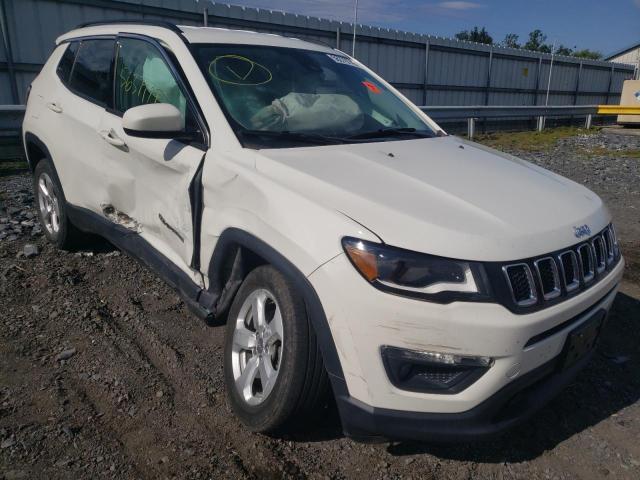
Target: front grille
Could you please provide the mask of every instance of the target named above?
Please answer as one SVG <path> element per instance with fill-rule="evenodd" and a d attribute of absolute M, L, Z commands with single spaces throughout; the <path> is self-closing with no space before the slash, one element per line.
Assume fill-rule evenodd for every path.
<path fill-rule="evenodd" d="M 595 268 L 598 273 L 602 272 L 606 267 L 606 257 L 604 241 L 602 236 L 598 234 L 592 241 L 592 245 L 595 256 L 594 255 L 595 263 Z"/>
<path fill-rule="evenodd" d="M 612 231 L 608 228 L 603 234 L 606 256 L 606 263 L 609 264 L 612 262 L 615 256 L 613 237 Z"/>
<path fill-rule="evenodd" d="M 620 257 L 620 252 L 613 225 L 609 226 L 587 241 L 576 245 L 563 251 L 511 264 L 501 266 L 511 298 L 517 307 L 535 307 L 540 308 L 553 301 L 582 290 L 594 284 L 605 275 L 608 270 L 616 264 Z"/>
<path fill-rule="evenodd" d="M 561 292 L 560 278 L 558 273 L 558 269 L 554 260 L 552 257 L 545 257 L 534 262 L 544 299 L 548 300 L 559 296 Z"/>
<path fill-rule="evenodd" d="M 578 247 L 578 255 L 580 263 L 580 267 L 582 275 L 582 278 L 585 283 L 590 282 L 594 277 L 594 263 L 592 246 L 588 242 L 587 244 L 583 244 Z"/>
<path fill-rule="evenodd" d="M 533 279 L 530 268 L 526 263 L 505 266 L 503 269 L 508 280 L 511 287 L 512 296 L 514 301 L 517 305 L 524 306 L 532 305 L 537 301 L 537 297 Z"/>
<path fill-rule="evenodd" d="M 571 292 L 579 287 L 579 269 L 576 254 L 572 251 L 565 251 L 558 256 L 563 280 L 567 292 Z"/>

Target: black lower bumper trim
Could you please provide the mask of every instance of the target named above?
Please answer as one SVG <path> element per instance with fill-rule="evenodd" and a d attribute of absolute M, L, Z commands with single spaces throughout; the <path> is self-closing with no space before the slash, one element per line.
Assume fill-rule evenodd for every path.
<path fill-rule="evenodd" d="M 593 350 L 565 370 L 559 370 L 560 358 L 557 357 L 508 384 L 492 396 L 471 410 L 458 413 L 433 413 L 411 412 L 371 407 L 349 396 L 336 395 L 346 436 L 365 441 L 381 437 L 390 440 L 409 440 L 430 441 L 439 443 L 471 441 L 498 434 L 526 420 L 543 407 L 574 379 L 577 374 L 588 362 L 593 354 Z"/>

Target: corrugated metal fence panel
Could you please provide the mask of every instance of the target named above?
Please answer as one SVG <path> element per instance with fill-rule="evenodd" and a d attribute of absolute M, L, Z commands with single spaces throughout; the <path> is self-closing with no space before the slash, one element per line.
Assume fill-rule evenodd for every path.
<path fill-rule="evenodd" d="M 465 42 L 374 27 L 358 26 L 356 57 L 391 82 L 415 103 L 433 105 L 525 105 L 544 104 L 551 55 Z M 353 24 L 274 11 L 187 0 L 4 0 L 7 8 L 7 20 L 19 93 L 19 101 L 23 101 L 26 87 L 52 50 L 56 37 L 81 23 L 98 20 L 127 19 L 160 19 L 182 24 L 201 24 L 204 7 L 208 9 L 210 26 L 239 28 L 302 38 L 335 47 L 339 33 L 341 50 L 351 54 Z M 633 77 L 632 66 L 564 57 L 555 57 L 548 104 L 570 104 L 617 103 L 624 79 Z M 13 103 L 7 60 L 0 48 L 0 102 Z"/>

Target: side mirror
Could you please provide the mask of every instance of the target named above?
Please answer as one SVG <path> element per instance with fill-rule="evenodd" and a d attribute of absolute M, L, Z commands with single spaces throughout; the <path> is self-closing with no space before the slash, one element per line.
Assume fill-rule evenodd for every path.
<path fill-rule="evenodd" d="M 122 122 L 123 129 L 127 135 L 138 137 L 155 138 L 171 138 L 180 137 L 185 135 L 185 127 L 181 112 L 173 105 L 165 103 L 155 103 L 142 105 L 128 109 L 124 114 Z"/>

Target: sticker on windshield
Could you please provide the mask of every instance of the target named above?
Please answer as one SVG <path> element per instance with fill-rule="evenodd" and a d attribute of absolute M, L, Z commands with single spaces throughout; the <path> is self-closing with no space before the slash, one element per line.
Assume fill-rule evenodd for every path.
<path fill-rule="evenodd" d="M 364 86 L 371 92 L 375 94 L 380 94 L 381 90 L 377 85 L 370 81 L 366 80 L 360 83 Z"/>
<path fill-rule="evenodd" d="M 351 59 L 345 56 L 331 54 L 327 54 L 327 56 L 337 63 L 351 66 L 360 68 L 351 60 Z"/>

